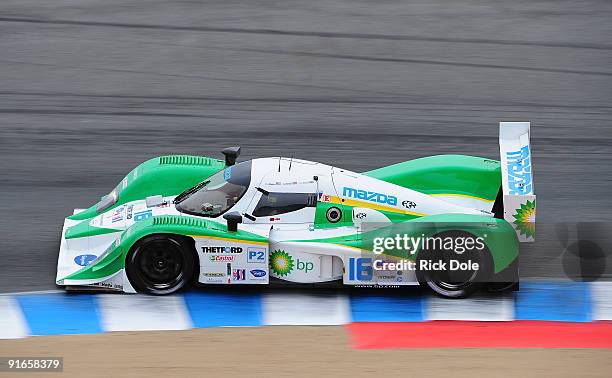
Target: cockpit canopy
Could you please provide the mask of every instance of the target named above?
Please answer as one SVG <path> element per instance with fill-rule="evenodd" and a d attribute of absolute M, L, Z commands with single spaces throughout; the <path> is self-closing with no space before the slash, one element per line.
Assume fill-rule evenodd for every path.
<path fill-rule="evenodd" d="M 230 166 L 216 173 L 200 183 L 177 196 L 174 201 L 178 211 L 193 215 L 209 217 L 216 217 L 223 214 L 237 203 L 246 192 L 249 187 L 251 179 L 251 169 L 252 165 L 251 161 L 247 161 L 231 166 Z"/>

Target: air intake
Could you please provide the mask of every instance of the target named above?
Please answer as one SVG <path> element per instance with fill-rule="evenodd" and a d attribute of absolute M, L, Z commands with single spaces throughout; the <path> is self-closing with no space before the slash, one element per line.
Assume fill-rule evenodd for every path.
<path fill-rule="evenodd" d="M 195 218 L 190 217 L 172 216 L 158 216 L 153 218 L 153 225 L 158 226 L 171 225 L 192 227 L 203 228 L 207 228 L 207 222 L 203 220 Z"/>
<path fill-rule="evenodd" d="M 211 166 L 213 160 L 207 157 L 184 155 L 171 155 L 167 156 L 163 156 L 159 158 L 159 165 L 188 165 Z"/>

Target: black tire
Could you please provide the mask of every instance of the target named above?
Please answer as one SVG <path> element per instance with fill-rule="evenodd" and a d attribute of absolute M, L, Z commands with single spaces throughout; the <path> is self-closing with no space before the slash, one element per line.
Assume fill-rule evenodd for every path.
<path fill-rule="evenodd" d="M 422 286 L 426 286 L 433 290 L 436 294 L 445 298 L 466 298 L 482 288 L 491 275 L 492 269 L 492 259 L 489 251 L 486 247 L 480 250 L 474 250 L 460 254 L 453 251 L 435 250 L 426 250 L 420 251 L 417 260 L 417 267 L 416 272 L 418 281 Z M 425 270 L 419 269 L 422 260 L 430 260 L 434 261 L 441 260 L 448 262 L 451 258 L 460 261 L 465 261 L 470 260 L 480 265 L 478 270 L 461 271 L 457 272 Z M 477 238 L 473 234 L 462 231 L 447 231 L 435 235 L 435 237 L 446 238 L 468 237 Z"/>
<path fill-rule="evenodd" d="M 126 257 L 126 273 L 133 287 L 139 292 L 156 295 L 164 295 L 173 293 L 183 288 L 192 281 L 194 273 L 195 259 L 192 247 L 185 238 L 175 235 L 158 234 L 145 237 L 134 245 Z"/>

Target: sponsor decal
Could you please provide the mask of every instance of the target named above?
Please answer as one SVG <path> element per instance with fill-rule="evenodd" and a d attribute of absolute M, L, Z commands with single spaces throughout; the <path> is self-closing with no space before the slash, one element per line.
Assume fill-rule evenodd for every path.
<path fill-rule="evenodd" d="M 285 276 L 291 273 L 294 269 L 307 273 L 311 272 L 314 268 L 314 262 L 306 261 L 298 259 L 294 261 L 292 256 L 286 252 L 282 250 L 275 250 L 270 257 L 270 267 L 274 273 L 280 276 Z"/>
<path fill-rule="evenodd" d="M 123 285 L 115 283 L 105 282 L 97 282 L 99 283 L 95 283 L 91 284 L 91 286 L 107 288 L 108 289 L 119 290 L 123 290 Z"/>
<path fill-rule="evenodd" d="M 416 203 L 412 201 L 407 200 L 403 200 L 405 201 L 402 201 L 402 206 L 408 209 L 411 209 L 416 208 Z"/>
<path fill-rule="evenodd" d="M 233 262 L 235 257 L 232 255 L 216 255 L 214 256 L 210 256 L 210 261 L 215 262 Z"/>
<path fill-rule="evenodd" d="M 200 274 L 200 275 L 204 280 L 205 282 L 210 283 L 220 283 L 224 282 L 226 275 L 225 273 L 215 272 L 205 272 Z"/>
<path fill-rule="evenodd" d="M 285 276 L 289 274 L 293 270 L 294 266 L 293 258 L 287 253 L 283 250 L 275 250 L 270 256 L 270 267 L 275 274 L 279 276 Z"/>
<path fill-rule="evenodd" d="M 320 202 L 331 202 L 331 195 L 324 194 L 321 192 L 318 193 L 318 198 Z"/>
<path fill-rule="evenodd" d="M 225 273 L 221 272 L 205 272 L 201 274 L 203 275 L 201 276 L 208 277 L 225 277 Z"/>
<path fill-rule="evenodd" d="M 265 263 L 266 257 L 266 248 L 260 247 L 249 247 L 247 250 L 247 262 L 250 263 Z"/>
<path fill-rule="evenodd" d="M 367 217 L 367 214 L 363 212 L 359 212 L 361 213 L 358 213 L 354 216 L 358 219 L 363 219 Z"/>
<path fill-rule="evenodd" d="M 263 278 L 265 277 L 267 273 L 265 270 L 259 269 L 253 269 L 255 270 L 250 270 L 250 274 L 255 278 Z"/>
<path fill-rule="evenodd" d="M 535 236 L 535 224 L 536 202 L 535 200 L 531 201 L 528 200 L 518 208 L 513 216 L 515 219 L 514 223 L 521 234 L 526 236 L 526 237 L 530 238 Z"/>
<path fill-rule="evenodd" d="M 369 191 L 347 187 L 343 187 L 343 196 L 382 204 L 387 204 L 392 206 L 396 206 L 398 202 L 397 197 L 381 193 Z"/>
<path fill-rule="evenodd" d="M 351 257 L 349 260 L 349 280 L 366 281 L 371 281 L 373 276 L 372 258 L 357 258 Z"/>
<path fill-rule="evenodd" d="M 96 255 L 90 254 L 83 254 L 85 255 L 80 255 L 75 257 L 74 260 L 75 263 L 80 266 L 86 266 L 92 263 L 97 257 Z"/>
<path fill-rule="evenodd" d="M 282 219 L 279 217 L 273 217 L 269 218 L 269 221 L 279 221 Z"/>
<path fill-rule="evenodd" d="M 516 151 L 511 151 L 506 153 L 507 161 L 507 169 L 509 193 L 511 195 L 526 195 L 533 194 L 532 177 L 531 167 L 529 155 L 529 146 L 527 145 Z"/>
<path fill-rule="evenodd" d="M 232 167 L 229 167 L 225 169 L 224 174 L 224 178 L 227 182 L 231 177 Z"/>
<path fill-rule="evenodd" d="M 228 254 L 238 254 L 242 253 L 243 249 L 240 247 L 217 246 L 216 246 L 203 246 L 202 248 L 201 246 L 203 254 L 204 253 L 221 254 L 223 253 Z"/>
<path fill-rule="evenodd" d="M 128 181 L 126 176 L 122 181 L 123 190 L 124 189 L 127 187 Z"/>
<path fill-rule="evenodd" d="M 234 281 L 244 281 L 246 278 L 246 270 L 244 269 L 233 269 L 232 273 L 232 277 Z"/>
<path fill-rule="evenodd" d="M 134 214 L 134 221 L 136 222 L 147 219 L 153 216 L 152 214 L 152 210 L 150 209 L 142 211 L 141 211 Z"/>
<path fill-rule="evenodd" d="M 124 207 L 122 206 L 117 208 L 112 212 L 111 217 L 111 222 L 113 223 L 118 222 L 123 220 L 123 215 Z"/>
<path fill-rule="evenodd" d="M 127 208 L 127 212 L 126 219 L 132 219 L 133 211 L 133 207 L 134 207 L 133 205 L 129 205 Z"/>
<path fill-rule="evenodd" d="M 297 259 L 297 265 L 296 263 L 297 270 L 300 270 L 305 272 L 306 273 L 310 272 L 311 271 L 314 269 L 314 263 L 313 263 L 309 261 L 303 261 L 299 259 Z"/>

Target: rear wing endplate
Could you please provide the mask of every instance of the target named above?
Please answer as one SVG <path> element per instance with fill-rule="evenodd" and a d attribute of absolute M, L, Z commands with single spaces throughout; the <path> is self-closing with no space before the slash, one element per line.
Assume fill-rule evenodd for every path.
<path fill-rule="evenodd" d="M 534 190 L 533 174 L 530 141 L 530 122 L 500 122 L 500 130 L 499 137 L 502 177 L 502 184 L 504 208 L 504 219 L 514 227 L 521 242 L 534 242 L 535 232 L 536 198 Z"/>

